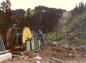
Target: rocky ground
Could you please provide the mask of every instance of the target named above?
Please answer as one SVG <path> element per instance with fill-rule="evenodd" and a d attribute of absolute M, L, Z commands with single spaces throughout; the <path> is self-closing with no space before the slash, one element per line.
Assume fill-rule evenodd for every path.
<path fill-rule="evenodd" d="M 38 50 L 27 52 L 21 55 L 14 55 L 14 56 L 12 60 L 9 60 L 1 63 L 37 63 L 38 60 L 42 62 L 40 63 L 86 63 L 86 59 L 85 61 L 86 57 L 86 52 L 84 51 L 78 50 L 80 49 L 76 49 L 72 48 L 74 49 L 68 48 L 70 49 L 66 48 L 58 47 L 50 45 L 46 46 L 41 50 Z M 36 57 L 41 57 L 41 59 L 37 59 Z"/>

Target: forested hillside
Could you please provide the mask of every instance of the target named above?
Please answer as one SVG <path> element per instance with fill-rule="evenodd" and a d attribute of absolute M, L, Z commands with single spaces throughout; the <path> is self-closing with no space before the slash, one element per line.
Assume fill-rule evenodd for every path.
<path fill-rule="evenodd" d="M 76 45 L 82 44 L 86 44 L 86 5 L 82 2 L 78 5 L 80 6 L 76 6 L 76 8 L 75 8 L 71 11 L 72 15 L 72 16 L 69 20 L 66 26 L 67 26 L 67 30 L 66 28 L 67 32 L 67 36 L 69 36 L 67 38 L 71 45 L 72 44 L 78 44 Z"/>
<path fill-rule="evenodd" d="M 31 12 L 30 9 L 27 11 L 30 12 L 30 15 L 29 15 L 30 16 L 29 24 L 31 28 L 33 31 L 37 31 L 38 29 L 41 29 L 44 33 L 47 33 L 53 31 L 53 29 L 57 27 L 59 19 L 62 17 L 62 14 L 65 10 L 62 9 L 49 8 L 44 6 L 38 6 L 38 7 L 35 7 L 35 9 Z M 28 14 L 29 14 L 29 13 Z"/>
<path fill-rule="evenodd" d="M 51 32 L 52 33 L 47 34 L 47 39 L 50 40 L 52 41 L 50 42 L 55 41 L 59 42 L 59 41 L 63 43 L 67 42 L 65 43 L 72 45 L 77 45 L 84 44 L 85 46 L 86 42 L 86 4 L 85 4 L 82 2 L 80 2 L 78 6 L 76 4 L 76 6 L 72 11 L 68 11 L 64 13 L 66 14 L 63 13 L 63 16 L 60 18 L 59 23 L 55 31 Z M 68 13 L 70 17 L 67 16 Z"/>

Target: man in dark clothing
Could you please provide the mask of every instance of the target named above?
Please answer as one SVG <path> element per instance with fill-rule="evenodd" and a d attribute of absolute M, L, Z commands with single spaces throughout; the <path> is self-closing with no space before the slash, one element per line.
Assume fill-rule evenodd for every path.
<path fill-rule="evenodd" d="M 44 35 L 41 30 L 38 30 L 38 34 L 37 32 L 38 36 L 38 38 L 40 41 L 42 46 L 44 46 Z"/>
<path fill-rule="evenodd" d="M 19 35 L 18 32 L 18 28 L 17 24 L 13 24 L 12 29 L 13 41 L 14 41 L 17 46 L 18 44 Z"/>

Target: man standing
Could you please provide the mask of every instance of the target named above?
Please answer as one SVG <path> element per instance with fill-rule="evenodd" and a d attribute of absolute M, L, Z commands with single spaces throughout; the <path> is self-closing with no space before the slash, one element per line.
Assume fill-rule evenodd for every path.
<path fill-rule="evenodd" d="M 18 41 L 19 37 L 18 28 L 17 24 L 13 24 L 12 29 L 13 39 L 15 40 L 13 40 L 16 45 L 18 45 Z"/>
<path fill-rule="evenodd" d="M 41 30 L 38 30 L 37 36 L 38 34 L 38 40 L 40 40 L 42 46 L 44 46 L 44 35 Z"/>

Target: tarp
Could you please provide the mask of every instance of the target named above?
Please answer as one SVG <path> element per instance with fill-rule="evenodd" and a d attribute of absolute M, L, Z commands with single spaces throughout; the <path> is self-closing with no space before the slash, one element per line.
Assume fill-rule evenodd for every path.
<path fill-rule="evenodd" d="M 5 47 L 3 41 L 1 34 L 0 35 L 0 51 L 5 51 Z"/>

